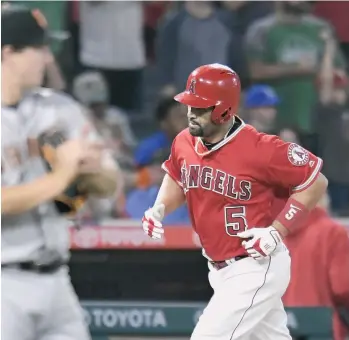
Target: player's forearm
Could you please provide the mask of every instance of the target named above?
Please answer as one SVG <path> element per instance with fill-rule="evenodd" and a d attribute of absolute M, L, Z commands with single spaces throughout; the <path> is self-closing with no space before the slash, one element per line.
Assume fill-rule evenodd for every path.
<path fill-rule="evenodd" d="M 327 190 L 328 182 L 327 178 L 321 173 L 319 175 L 312 185 L 310 186 L 305 190 L 298 193 L 294 193 L 291 197 L 302 204 L 309 210 L 313 209 L 317 204 L 323 196 Z"/>
<path fill-rule="evenodd" d="M 266 80 L 282 78 L 290 76 L 297 76 L 301 75 L 310 74 L 310 72 L 306 70 L 302 70 L 302 69 L 296 66 L 292 65 L 267 64 L 260 62 L 254 62 L 250 64 L 250 73 L 253 80 Z"/>
<path fill-rule="evenodd" d="M 163 204 L 165 205 L 165 215 L 166 215 L 172 212 L 182 205 L 185 201 L 185 196 L 181 187 L 167 174 L 166 174 L 164 178 L 159 191 L 154 205 Z"/>
<path fill-rule="evenodd" d="M 272 225 L 276 229 L 277 229 L 282 236 L 286 236 L 290 232 L 292 232 L 292 227 L 300 223 L 309 211 L 315 207 L 325 193 L 328 185 L 328 181 L 324 175 L 320 173 L 318 177 L 313 184 L 303 191 L 298 193 L 294 193 L 287 202 L 285 207 L 279 215 Z"/>
<path fill-rule="evenodd" d="M 325 41 L 325 50 L 321 65 L 320 73 L 319 77 L 320 81 L 320 99 L 322 103 L 326 104 L 330 101 L 332 93 L 333 87 L 333 68 L 335 49 L 335 44 L 330 41 Z"/>
<path fill-rule="evenodd" d="M 62 193 L 69 184 L 71 179 L 69 176 L 59 172 L 52 172 L 38 179 L 26 184 L 15 186 L 2 188 L 1 202 L 2 208 L 2 215 L 18 214 L 32 209 L 44 202 L 54 199 L 57 196 Z"/>

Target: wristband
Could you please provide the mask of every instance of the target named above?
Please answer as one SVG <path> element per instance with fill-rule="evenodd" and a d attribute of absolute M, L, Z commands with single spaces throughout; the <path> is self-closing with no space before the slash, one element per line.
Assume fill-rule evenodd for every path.
<path fill-rule="evenodd" d="M 308 210 L 303 204 L 292 198 L 290 198 L 286 203 L 285 207 L 283 209 L 276 219 L 279 223 L 291 232 L 293 228 L 294 228 L 298 225 L 307 217 L 308 211 Z"/>

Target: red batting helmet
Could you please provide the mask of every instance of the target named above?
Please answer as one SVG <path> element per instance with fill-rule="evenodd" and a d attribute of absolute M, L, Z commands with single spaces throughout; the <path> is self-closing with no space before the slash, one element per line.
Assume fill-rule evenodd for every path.
<path fill-rule="evenodd" d="M 240 88 L 241 88 L 239 76 L 229 67 L 219 64 L 210 64 L 201 66 L 196 69 L 189 75 L 185 91 L 175 96 L 174 99 L 179 102 L 188 106 L 199 108 L 208 108 L 213 106 L 214 108 L 212 112 L 212 121 L 216 124 L 221 124 L 229 120 L 233 115 L 237 113 L 240 97 Z"/>

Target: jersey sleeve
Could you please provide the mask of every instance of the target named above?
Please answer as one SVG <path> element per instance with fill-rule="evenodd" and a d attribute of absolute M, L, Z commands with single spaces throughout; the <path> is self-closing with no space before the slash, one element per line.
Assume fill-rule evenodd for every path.
<path fill-rule="evenodd" d="M 3 187 L 16 185 L 20 183 L 22 179 L 23 157 L 23 146 L 19 141 L 19 137 L 21 132 L 19 128 L 18 131 L 9 128 L 6 124 L 6 116 L 2 117 L 1 136 L 1 186 Z M 12 113 L 13 115 L 16 113 Z"/>
<path fill-rule="evenodd" d="M 172 179 L 176 181 L 178 185 L 182 187 L 181 174 L 181 172 L 178 159 L 178 141 L 176 137 L 172 144 L 171 148 L 171 152 L 168 159 L 162 164 L 162 168 Z"/>
<path fill-rule="evenodd" d="M 322 166 L 322 159 L 321 159 L 297 144 L 293 143 L 287 143 L 283 141 L 278 137 L 266 135 L 262 139 L 261 144 L 260 157 L 262 157 L 263 163 L 264 175 L 267 183 L 279 188 L 286 189 L 291 193 L 300 192 L 308 188 L 316 179 L 320 173 Z"/>
<path fill-rule="evenodd" d="M 31 134 L 34 135 L 40 134 L 54 128 L 62 131 L 67 139 L 76 139 L 81 138 L 93 141 L 100 141 L 101 139 L 92 123 L 87 109 L 73 98 L 67 94 L 47 89 L 41 89 L 36 95 L 38 106 L 36 120 L 32 120 L 37 124 L 31 127 Z"/>
<path fill-rule="evenodd" d="M 67 113 L 70 113 L 65 116 L 66 122 L 66 126 L 67 132 L 69 139 L 83 138 L 92 142 L 95 141 L 101 141 L 102 139 L 96 130 L 93 124 L 89 118 L 87 110 L 82 106 L 78 103 L 72 100 L 67 109 Z"/>

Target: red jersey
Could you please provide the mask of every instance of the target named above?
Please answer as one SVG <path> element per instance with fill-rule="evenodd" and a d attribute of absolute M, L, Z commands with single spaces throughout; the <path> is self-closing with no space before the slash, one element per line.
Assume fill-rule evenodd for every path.
<path fill-rule="evenodd" d="M 315 208 L 304 223 L 284 240 L 289 250 L 292 259 L 291 268 L 291 280 L 283 299 L 285 306 L 293 307 L 306 306 L 323 306 L 332 307 L 341 306 L 349 309 L 349 236 L 346 229 L 331 219 L 323 209 Z M 345 334 L 349 335 L 344 326 L 340 324 L 339 319 L 337 314 L 335 314 L 334 321 L 334 339 L 341 340 L 345 338 Z"/>
<path fill-rule="evenodd" d="M 286 190 L 290 193 L 306 189 L 316 178 L 322 168 L 322 160 L 296 144 L 285 143 L 277 137 L 257 132 L 253 127 L 241 121 L 241 125 L 230 135 L 209 150 L 205 146 L 200 138 L 191 136 L 188 129 L 183 130 L 173 141 L 170 158 L 163 164 L 163 169 L 182 187 L 185 194 L 193 228 L 199 236 L 205 256 L 215 261 L 221 261 L 245 254 L 245 250 L 241 245 L 242 240 L 235 235 L 249 228 L 270 226 L 276 216 L 270 209 L 275 197 L 275 191 L 279 189 Z"/>

